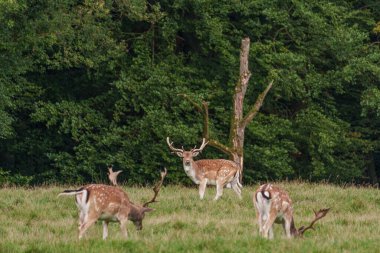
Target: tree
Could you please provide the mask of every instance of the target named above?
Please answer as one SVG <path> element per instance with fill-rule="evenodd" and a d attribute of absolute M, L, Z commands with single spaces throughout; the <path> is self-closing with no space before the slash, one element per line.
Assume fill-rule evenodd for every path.
<path fill-rule="evenodd" d="M 5 84 L 6 81 L 5 78 L 0 78 L 0 139 L 3 139 L 8 137 L 11 136 L 12 132 L 12 118 L 8 110 L 12 105 L 11 100 L 9 93 Z"/>
<path fill-rule="evenodd" d="M 239 164 L 243 173 L 244 151 L 244 146 L 245 130 L 248 124 L 252 121 L 259 111 L 264 101 L 266 96 L 272 87 L 273 85 L 273 80 L 268 84 L 266 88 L 258 97 L 254 104 L 245 116 L 243 115 L 244 100 L 251 75 L 248 65 L 249 61 L 248 59 L 250 46 L 250 38 L 245 38 L 241 40 L 240 61 L 240 65 L 239 78 L 236 84 L 233 96 L 233 107 L 230 122 L 230 126 L 229 143 L 226 145 L 210 136 L 209 123 L 208 102 L 203 101 L 201 106 L 191 99 L 186 95 L 181 95 L 187 99 L 196 107 L 199 112 L 203 113 L 204 126 L 203 129 L 203 137 L 207 140 L 210 145 L 227 154 L 230 158 L 232 160 Z M 243 174 L 240 174 L 241 180 Z"/>
<path fill-rule="evenodd" d="M 379 11 L 374 0 L 300 1 L 283 0 L 231 1 L 175 1 L 171 0 L 149 1 L 33 1 L 22 0 L 18 1 L 0 1 L 0 20 L 3 26 L 0 30 L 0 120 L 0 167 L 12 175 L 18 174 L 33 177 L 33 183 L 52 182 L 78 183 L 105 179 L 106 164 L 114 164 L 116 169 L 122 169 L 121 180 L 128 178 L 130 183 L 143 184 L 154 180 L 157 168 L 167 165 L 170 170 L 169 181 L 177 183 L 188 183 L 181 170 L 174 170 L 179 162 L 167 152 L 165 137 L 170 136 L 185 144 L 195 143 L 203 133 L 216 148 L 205 149 L 205 155 L 211 157 L 229 156 L 244 164 L 244 181 L 249 184 L 256 181 L 301 178 L 313 180 L 348 181 L 369 182 L 368 174 L 373 174 L 374 182 L 379 174 L 380 163 L 370 172 L 366 159 L 375 161 L 379 148 L 379 120 L 374 120 L 379 107 L 380 60 L 378 22 Z M 245 37 L 251 38 L 249 64 L 254 73 L 255 84 L 245 90 L 241 88 L 243 79 L 248 83 L 250 72 L 238 77 L 240 41 Z M 275 88 L 270 90 L 263 106 L 257 102 L 270 80 L 275 80 Z M 189 101 L 203 114 L 203 118 L 190 106 Z"/>

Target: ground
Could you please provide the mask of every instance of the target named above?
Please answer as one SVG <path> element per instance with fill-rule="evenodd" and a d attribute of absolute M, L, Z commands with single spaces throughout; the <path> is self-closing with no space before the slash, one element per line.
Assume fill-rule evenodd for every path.
<path fill-rule="evenodd" d="M 357 252 L 380 252 L 380 191 L 374 188 L 354 187 L 342 187 L 324 184 L 314 184 L 295 182 L 281 182 L 277 184 L 289 191 L 294 204 L 296 226 L 305 225 L 313 216 L 313 209 L 332 207 L 330 213 L 316 224 L 316 230 L 307 231 L 304 239 L 286 239 L 280 225 L 275 226 L 275 240 L 266 240 L 259 237 L 252 200 L 252 194 L 258 185 L 243 187 L 243 200 L 238 200 L 235 193 L 230 189 L 226 189 L 222 198 L 216 202 L 212 200 L 215 194 L 215 187 L 208 187 L 204 200 L 199 200 L 197 187 L 167 186 L 163 187 L 158 198 L 161 201 L 150 205 L 156 210 L 147 214 L 144 220 L 142 231 L 136 231 L 132 223 L 128 223 L 129 240 L 123 239 L 117 224 L 110 224 L 109 239 L 102 241 L 102 229 L 101 222 L 90 228 L 84 239 L 80 241 L 77 238 L 77 226 L 78 212 L 73 197 L 57 197 L 57 194 L 68 187 L 61 186 L 41 187 L 29 189 L 12 187 L 0 189 L 0 252 L 204 252 Z M 150 188 L 123 187 L 134 202 L 142 202 L 148 200 L 153 194 Z"/>

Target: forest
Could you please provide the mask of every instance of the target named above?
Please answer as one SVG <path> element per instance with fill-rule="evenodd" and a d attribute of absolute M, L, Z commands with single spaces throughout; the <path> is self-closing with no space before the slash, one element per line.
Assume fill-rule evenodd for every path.
<path fill-rule="evenodd" d="M 188 149 L 201 144 L 203 133 L 203 116 L 194 105 L 208 102 L 209 136 L 225 144 L 229 143 L 230 125 L 235 87 L 239 79 L 239 55 L 242 38 L 250 38 L 249 67 L 251 74 L 244 102 L 244 114 L 248 112 L 261 92 L 273 81 L 273 86 L 267 95 L 260 110 L 245 130 L 243 183 L 248 184 L 271 180 L 302 180 L 316 182 L 367 184 L 378 184 L 380 175 L 380 2 L 376 0 L 222 0 L 218 1 L 208 0 L 64 0 L 60 1 L 38 0 L 2 0 L 0 6 L 0 185 L 75 184 L 106 181 L 107 165 L 123 171 L 119 179 L 131 185 L 151 184 L 165 166 L 168 170 L 167 182 L 186 185 L 192 183 L 183 171 L 181 159 L 170 153 L 166 140 L 167 136 L 178 146 Z M 226 154 L 209 144 L 198 158 L 229 158 Z"/>

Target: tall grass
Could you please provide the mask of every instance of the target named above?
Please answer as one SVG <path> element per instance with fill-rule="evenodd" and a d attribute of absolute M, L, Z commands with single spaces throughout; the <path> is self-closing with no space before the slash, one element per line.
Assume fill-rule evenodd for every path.
<path fill-rule="evenodd" d="M 286 239 L 280 225 L 275 225 L 275 240 L 266 240 L 259 237 L 252 200 L 252 194 L 256 186 L 243 188 L 243 200 L 239 201 L 231 190 L 226 189 L 222 198 L 216 202 L 212 201 L 216 188 L 207 188 L 205 200 L 199 200 L 196 188 L 188 188 L 177 186 L 163 187 L 158 198 L 160 202 L 150 205 L 157 210 L 146 215 L 143 231 L 136 231 L 132 223 L 128 223 L 129 239 L 124 240 L 116 223 L 110 226 L 109 237 L 106 241 L 102 240 L 102 227 L 100 222 L 89 229 L 84 239 L 80 241 L 77 238 L 77 224 L 78 214 L 73 197 L 56 197 L 64 187 L 49 187 L 29 189 L 17 188 L 5 188 L 0 190 L 0 252 L 380 252 L 380 195 L 378 189 L 349 187 L 345 188 L 322 184 L 292 183 L 278 183 L 288 191 L 294 202 L 295 218 L 296 226 L 305 225 L 313 216 L 313 209 L 332 207 L 330 213 L 322 220 L 316 224 L 316 230 L 306 232 L 304 239 Z M 141 202 L 153 196 L 150 188 L 125 188 L 133 202 Z"/>

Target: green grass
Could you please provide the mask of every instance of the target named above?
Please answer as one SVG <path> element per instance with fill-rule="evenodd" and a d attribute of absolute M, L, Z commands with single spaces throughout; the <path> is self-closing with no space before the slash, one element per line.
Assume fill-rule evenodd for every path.
<path fill-rule="evenodd" d="M 4 188 L 0 190 L 0 252 L 380 252 L 380 193 L 378 189 L 349 187 L 345 188 L 322 184 L 290 183 L 278 183 L 288 191 L 294 202 L 295 218 L 296 226 L 304 225 L 313 217 L 313 209 L 332 207 L 331 212 L 322 220 L 316 224 L 316 230 L 307 232 L 304 239 L 286 239 L 280 225 L 275 225 L 275 240 L 266 240 L 259 237 L 252 200 L 252 195 L 256 186 L 243 188 L 243 200 L 239 201 L 232 190 L 226 189 L 222 198 L 218 202 L 212 201 L 215 193 L 215 187 L 207 188 L 204 201 L 199 200 L 196 187 L 188 188 L 177 186 L 167 186 L 162 189 L 158 198 L 160 202 L 150 205 L 157 210 L 146 215 L 143 231 L 136 231 L 132 223 L 128 223 L 129 239 L 125 240 L 120 233 L 119 226 L 115 223 L 110 226 L 109 237 L 106 241 L 102 241 L 102 225 L 98 223 L 89 229 L 84 239 L 80 241 L 77 238 L 77 225 L 78 213 L 73 197 L 56 197 L 65 187 L 46 187 L 29 189 L 17 188 Z M 134 202 L 141 202 L 153 196 L 150 188 L 124 188 Z"/>

